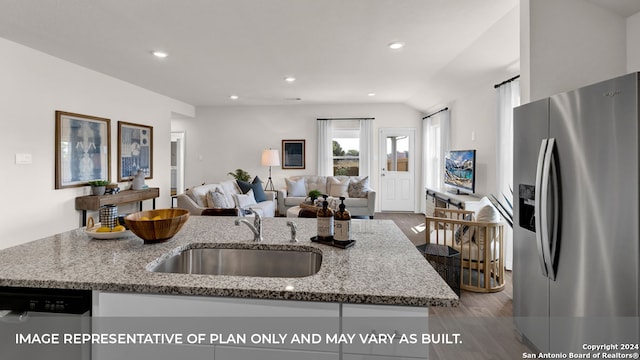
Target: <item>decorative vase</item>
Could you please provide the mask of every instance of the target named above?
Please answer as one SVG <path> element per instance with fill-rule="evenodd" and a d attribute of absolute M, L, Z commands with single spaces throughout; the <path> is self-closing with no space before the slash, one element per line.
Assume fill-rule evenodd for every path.
<path fill-rule="evenodd" d="M 145 179 L 145 175 L 143 171 L 144 170 L 138 170 L 138 172 L 134 176 L 132 186 L 132 190 L 140 190 L 144 188 L 145 182 L 144 184 Z"/>
<path fill-rule="evenodd" d="M 106 186 L 93 186 L 91 187 L 92 191 L 92 194 L 95 196 L 100 196 L 105 194 Z"/>

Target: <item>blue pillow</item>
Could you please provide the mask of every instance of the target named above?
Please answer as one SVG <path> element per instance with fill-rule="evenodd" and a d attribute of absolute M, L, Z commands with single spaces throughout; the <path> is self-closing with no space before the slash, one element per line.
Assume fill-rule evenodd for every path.
<path fill-rule="evenodd" d="M 249 190 L 253 190 L 254 197 L 256 202 L 260 202 L 267 201 L 267 197 L 262 187 L 262 183 L 257 176 L 253 181 L 253 183 L 245 182 L 246 181 L 237 180 L 237 183 L 243 194 L 246 194 Z"/>

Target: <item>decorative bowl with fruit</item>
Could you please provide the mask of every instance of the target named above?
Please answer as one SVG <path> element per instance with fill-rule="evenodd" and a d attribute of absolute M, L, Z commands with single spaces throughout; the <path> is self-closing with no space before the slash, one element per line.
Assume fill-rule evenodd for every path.
<path fill-rule="evenodd" d="M 132 235 L 131 231 L 124 226 L 117 222 L 115 227 L 111 228 L 104 225 L 103 227 L 101 223 L 94 223 L 93 217 L 89 217 L 85 231 L 86 234 L 95 239 L 115 239 L 127 237 Z"/>
<path fill-rule="evenodd" d="M 167 241 L 175 235 L 179 231 L 189 218 L 189 211 L 185 209 L 172 208 L 170 209 L 160 209 L 143 211 L 130 214 L 125 217 L 125 221 L 126 225 L 134 234 L 143 239 L 145 244 L 155 243 Z"/>

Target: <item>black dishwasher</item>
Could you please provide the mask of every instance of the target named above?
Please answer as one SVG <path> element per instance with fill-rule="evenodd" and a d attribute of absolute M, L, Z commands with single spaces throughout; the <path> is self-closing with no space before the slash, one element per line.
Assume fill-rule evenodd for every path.
<path fill-rule="evenodd" d="M 75 344 L 71 341 L 65 341 L 69 339 L 69 334 L 91 334 L 91 290 L 50 289 L 9 287 L 0 287 L 0 347 L 3 359 L 55 360 L 59 359 L 80 360 L 89 360 L 91 356 L 91 349 L 89 344 Z"/>

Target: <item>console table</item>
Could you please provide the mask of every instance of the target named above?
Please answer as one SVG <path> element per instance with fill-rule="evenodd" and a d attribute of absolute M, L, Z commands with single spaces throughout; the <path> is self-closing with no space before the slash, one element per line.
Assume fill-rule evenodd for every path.
<path fill-rule="evenodd" d="M 76 210 L 82 210 L 82 225 L 86 227 L 87 210 L 98 211 L 102 205 L 116 205 L 128 203 L 139 202 L 139 208 L 142 212 L 142 201 L 151 199 L 153 202 L 153 209 L 155 209 L 155 200 L 159 195 L 159 188 L 148 188 L 140 190 L 124 190 L 114 194 L 109 194 L 98 196 L 90 195 L 78 197 L 75 200 L 75 206 Z"/>
<path fill-rule="evenodd" d="M 458 209 L 466 209 L 466 202 L 474 202 L 480 199 L 472 195 L 456 194 L 443 189 L 425 188 L 426 192 L 425 196 L 427 201 L 426 211 L 428 216 L 433 216 L 436 207 L 447 208 L 454 207 Z"/>

